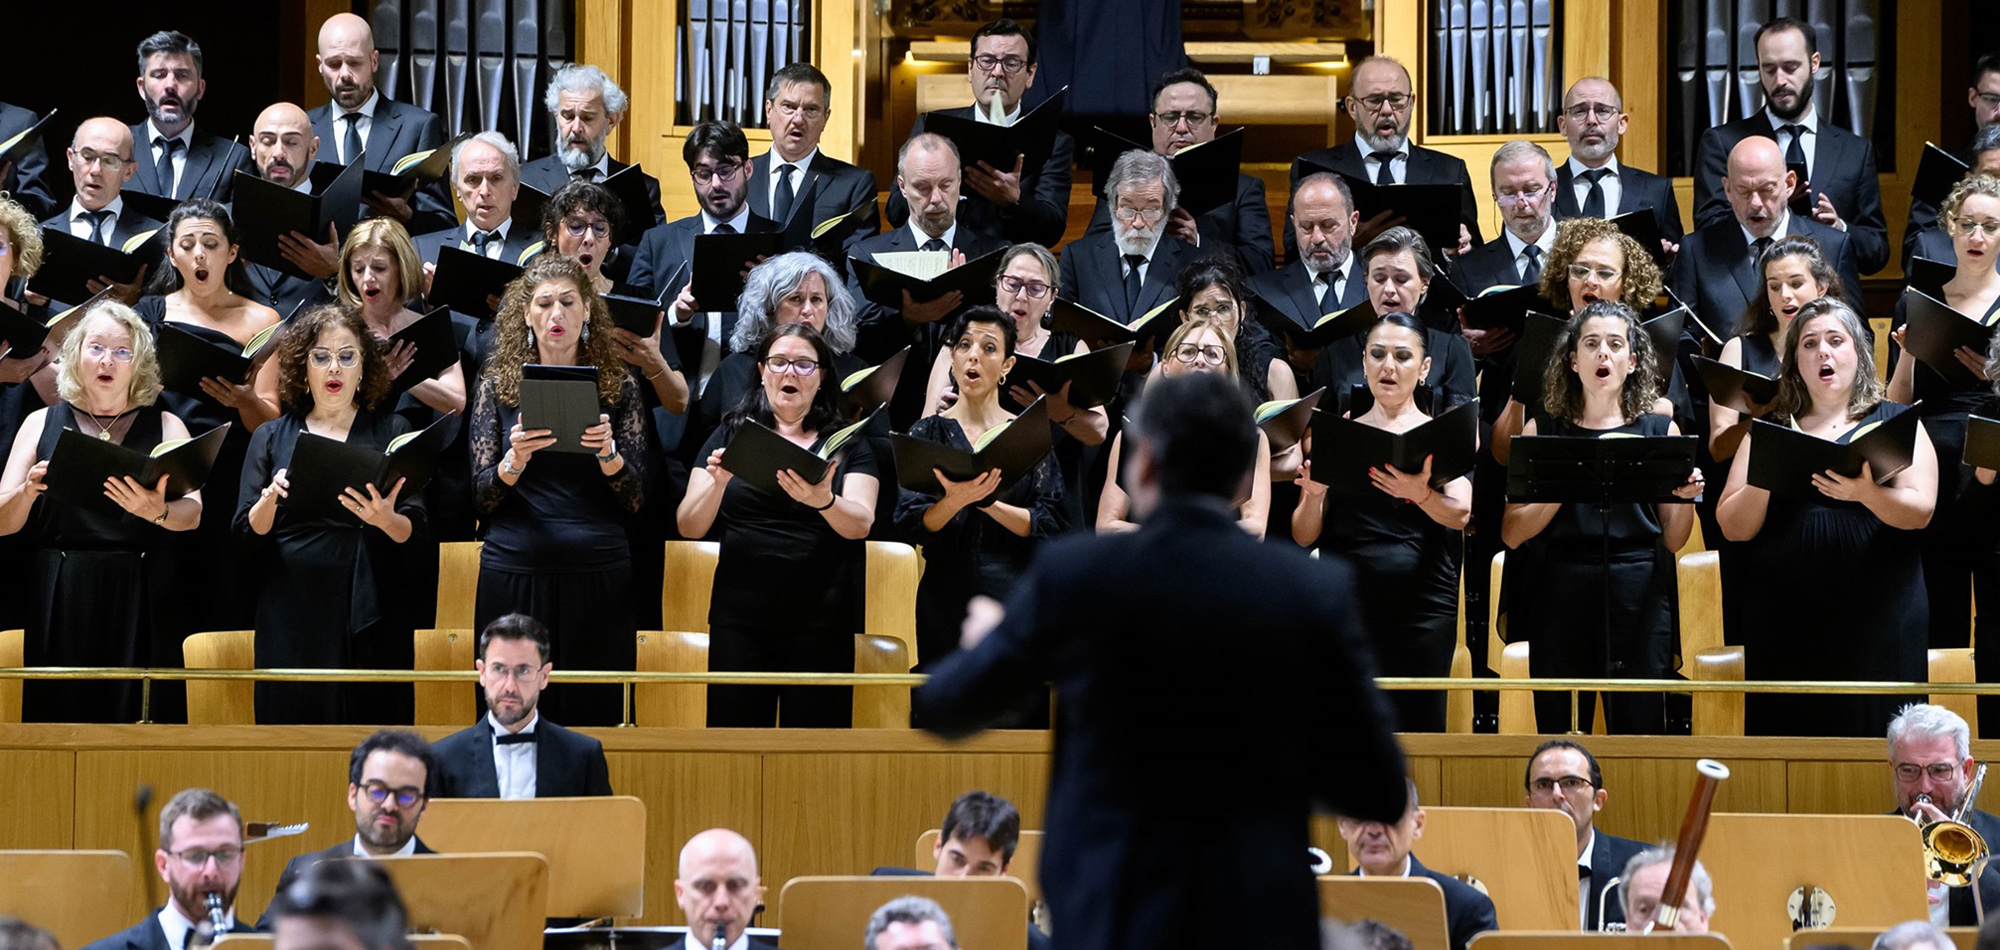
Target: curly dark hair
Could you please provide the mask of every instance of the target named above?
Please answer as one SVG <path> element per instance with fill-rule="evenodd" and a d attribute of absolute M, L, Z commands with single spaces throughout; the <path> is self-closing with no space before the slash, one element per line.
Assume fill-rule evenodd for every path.
<path fill-rule="evenodd" d="M 1569 300 L 1567 271 L 1585 245 L 1600 240 L 1608 240 L 1618 245 L 1624 259 L 1621 302 L 1636 312 L 1644 312 L 1652 308 L 1663 287 L 1663 273 L 1646 248 L 1603 218 L 1572 218 L 1559 223 L 1554 241 L 1543 270 L 1540 288 L 1545 298 L 1558 304 Z"/>
<path fill-rule="evenodd" d="M 1650 411 L 1661 390 L 1652 340 L 1642 328 L 1637 312 L 1625 304 L 1613 301 L 1596 301 L 1580 310 L 1566 322 L 1544 374 L 1544 409 L 1561 420 L 1574 421 L 1581 417 L 1584 407 L 1583 384 L 1566 357 L 1574 355 L 1580 342 L 1582 327 L 1588 320 L 1601 317 L 1619 319 L 1626 322 L 1628 349 L 1636 365 L 1625 380 L 1620 397 L 1621 414 L 1628 425 Z"/>
<path fill-rule="evenodd" d="M 778 340 L 790 336 L 801 337 L 813 346 L 819 366 L 821 383 L 802 422 L 803 430 L 823 434 L 827 427 L 838 424 L 842 418 L 840 386 L 831 374 L 836 354 L 828 342 L 806 322 L 775 325 L 750 352 L 761 363 Z M 723 419 L 723 428 L 732 435 L 747 419 L 775 428 L 776 421 L 763 386 L 757 377 L 753 377 L 750 387 Z"/>
<path fill-rule="evenodd" d="M 541 225 L 547 248 L 553 251 L 558 245 L 557 236 L 565 220 L 581 212 L 597 212 L 606 217 L 613 241 L 622 241 L 625 235 L 624 207 L 609 189 L 598 183 L 576 179 L 560 187 L 551 197 L 544 207 Z"/>
<path fill-rule="evenodd" d="M 366 409 L 374 410 L 389 396 L 393 381 L 380 345 L 368 328 L 358 308 L 344 308 L 334 304 L 322 304 L 302 313 L 284 326 L 275 342 L 279 373 L 279 394 L 282 405 L 309 412 L 313 403 L 307 371 L 310 351 L 316 346 L 322 333 L 332 328 L 345 328 L 355 336 L 361 355 L 361 376 L 357 390 L 357 403 Z"/>
<path fill-rule="evenodd" d="M 497 338 L 492 356 L 486 361 L 484 375 L 495 380 L 495 393 L 505 406 L 518 406 L 522 366 L 540 361 L 538 351 L 531 340 L 525 311 L 536 288 L 547 281 L 566 281 L 579 292 L 588 312 L 579 343 L 581 364 L 597 368 L 600 400 L 607 406 L 619 404 L 629 371 L 615 350 L 610 331 L 612 325 L 607 305 L 594 288 L 586 271 L 577 260 L 557 253 L 545 253 L 535 258 L 519 276 L 507 285 L 496 320 Z"/>

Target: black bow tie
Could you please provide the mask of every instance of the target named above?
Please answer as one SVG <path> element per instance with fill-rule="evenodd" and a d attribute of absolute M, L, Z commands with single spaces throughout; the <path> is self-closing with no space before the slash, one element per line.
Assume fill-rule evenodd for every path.
<path fill-rule="evenodd" d="M 503 733 L 495 736 L 495 743 L 499 745 L 505 745 L 526 743 L 531 744 L 535 743 L 537 734 L 533 732 L 520 732 L 518 733 Z"/>

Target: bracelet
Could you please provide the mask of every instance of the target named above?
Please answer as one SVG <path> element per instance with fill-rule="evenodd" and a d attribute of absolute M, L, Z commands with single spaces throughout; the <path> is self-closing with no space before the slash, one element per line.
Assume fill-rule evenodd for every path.
<path fill-rule="evenodd" d="M 615 443 L 610 444 L 611 451 L 609 455 L 599 455 L 595 456 L 596 460 L 601 464 L 609 464 L 618 460 L 620 456 Z"/>
<path fill-rule="evenodd" d="M 823 506 L 813 507 L 809 506 L 811 511 L 822 512 L 829 510 L 836 505 L 840 497 L 836 494 L 831 496 L 829 502 Z"/>
<path fill-rule="evenodd" d="M 170 505 L 163 505 L 163 511 L 160 516 L 152 520 L 151 524 L 164 528 L 170 513 Z"/>
<path fill-rule="evenodd" d="M 510 460 L 512 456 L 511 450 L 509 453 L 503 456 L 498 465 L 498 468 L 501 473 L 517 479 L 524 473 L 524 469 L 514 467 Z"/>
<path fill-rule="evenodd" d="M 667 368 L 663 368 L 659 374 L 652 374 L 645 377 L 648 381 L 656 381 L 664 376 L 670 370 Z"/>

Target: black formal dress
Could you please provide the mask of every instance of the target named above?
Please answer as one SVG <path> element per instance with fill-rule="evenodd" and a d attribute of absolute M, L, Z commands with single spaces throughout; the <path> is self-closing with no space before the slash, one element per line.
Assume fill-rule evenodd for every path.
<path fill-rule="evenodd" d="M 1928 608 L 1919 533 L 1888 527 L 1859 503 L 1833 501 L 1818 495 L 1773 495 L 1755 549 L 1755 570 L 1770 594 L 1753 602 L 1747 622 L 1760 631 L 1761 649 L 1746 651 L 1746 678 L 1830 681 L 1853 680 L 1926 681 L 1927 675 Z M 1878 736 L 1900 706 L 1919 698 L 1893 695 L 1833 696 L 1750 694 L 1745 729 L 1753 735 Z M 1838 440 L 1845 443 L 1859 428 L 1891 419 L 1910 408 L 1884 400 Z"/>
<path fill-rule="evenodd" d="M 538 713 L 533 725 L 535 752 L 535 798 L 600 796 L 613 795 L 601 741 L 557 725 Z M 494 728 L 490 716 L 482 716 L 477 723 L 436 742 L 432 749 L 439 768 L 437 798 L 497 798 L 501 795 L 494 759 Z"/>
<path fill-rule="evenodd" d="M 0 383 L 0 445 L 11 448 L 22 424 L 28 415 L 46 406 L 41 396 L 29 380 L 18 383 Z M 0 537 L 0 576 L 21 578 L 30 576 L 34 560 L 35 540 L 30 532 L 22 531 Z M 35 606 L 25 598 L 0 598 L 0 630 L 25 628 L 27 618 Z"/>
<path fill-rule="evenodd" d="M 45 494 L 34 505 L 27 528 L 35 540 L 34 562 L 26 598 L 30 606 L 24 637 L 24 663 L 32 666 L 181 667 L 181 640 L 190 630 L 183 619 L 189 591 L 206 591 L 202 586 L 182 587 L 172 569 L 168 531 L 122 511 L 115 514 L 69 504 Z M 23 719 L 32 722 L 137 722 L 140 717 L 140 684 L 135 681 L 114 682 L 35 680 L 24 682 Z M 149 451 L 162 441 L 163 408 L 157 405 L 138 409 L 121 444 L 138 451 Z M 49 406 L 35 458 L 49 460 L 62 430 L 92 431 L 78 424 L 70 404 Z M 152 719 L 168 723 L 185 717 L 183 692 L 180 707 L 162 707 L 164 681 L 154 684 Z"/>
<path fill-rule="evenodd" d="M 1802 149 L 1811 156 L 1810 175 L 1808 199 L 1816 209 L 1819 196 L 1825 195 L 1848 226 L 1845 232 L 1852 245 L 1858 272 L 1869 275 L 1881 269 L 1890 258 L 1874 143 L 1830 122 L 1822 109 L 1816 121 L 1816 133 L 1807 134 Z M 1768 108 L 1707 130 L 1699 138 L 1694 179 L 1695 228 L 1731 221 L 1732 211 L 1720 185 L 1727 174 L 1727 155 L 1738 143 L 1753 135 L 1779 140 Z"/>
<path fill-rule="evenodd" d="M 854 668 L 854 634 L 861 629 L 866 543 L 842 537 L 816 512 L 781 491 L 766 491 L 734 477 L 725 485 L 711 536 L 720 541 L 711 598 L 709 670 L 850 673 Z M 708 725 L 712 726 L 772 726 L 842 728 L 852 723 L 852 687 L 709 686 Z M 877 515 L 892 510 L 895 482 L 892 469 L 881 465 L 868 438 L 849 441 L 835 457 L 840 461 L 832 487 L 837 497 L 853 476 L 867 475 L 878 479 Z M 718 426 L 701 451 L 701 459 L 728 445 L 735 430 Z M 829 432 L 820 432 L 811 448 L 820 451 Z"/>
<path fill-rule="evenodd" d="M 1510 597 L 1511 632 L 1532 642 L 1531 675 L 1542 678 L 1565 677 L 1662 679 L 1675 670 L 1675 608 L 1677 587 L 1673 554 L 1664 547 L 1661 514 L 1653 504 L 1599 505 L 1563 503 L 1551 522 L 1533 540 L 1537 549 L 1531 568 L 1519 577 L 1521 597 Z M 1621 734 L 1659 734 L 1665 731 L 1664 698 L 1660 693 L 1608 693 L 1604 695 L 1608 730 Z M 1537 431 L 1544 435 L 1590 438 L 1666 435 L 1671 420 L 1648 412 L 1637 421 L 1609 430 L 1588 429 L 1537 413 Z M 1570 731 L 1570 694 L 1549 692 L 1535 694 L 1538 729 L 1547 735 Z M 1595 693 L 1579 693 L 1579 728 L 1590 730 Z"/>
<path fill-rule="evenodd" d="M 1244 533 L 1223 499 L 1168 496 L 1133 534 L 1063 537 L 1044 546 L 1007 601 L 1005 619 L 977 648 L 947 656 L 913 697 L 914 712 L 927 727 L 950 737 L 973 732 L 1008 714 L 1023 695 L 1053 679 L 1060 698 L 1041 873 L 1061 945 L 1106 950 L 1230 945 L 1243 941 L 1244 907 L 1254 905 L 1260 947 L 1317 947 L 1319 907 L 1310 875 L 1296 870 L 1295 856 L 1308 844 L 1309 816 L 1314 801 L 1363 821 L 1395 822 L 1405 812 L 1404 768 L 1352 609 L 1352 572 L 1337 561 L 1313 561 L 1296 549 L 1264 545 Z M 1260 630 L 1253 648 L 1217 640 L 1224 630 Z M 1241 780 L 1245 762 L 1258 762 L 1255 782 Z"/>
<path fill-rule="evenodd" d="M 625 465 L 608 479 L 592 455 L 542 450 L 533 455 L 512 487 L 501 479 L 498 467 L 507 450 L 509 429 L 519 420 L 519 408 L 501 402 L 493 375 L 480 379 L 470 426 L 476 508 L 482 520 L 482 549 L 474 618 L 477 629 L 510 612 L 527 613 L 551 629 L 551 659 L 557 668 L 575 670 L 632 670 L 637 662 L 632 602 L 643 593 L 632 590 L 631 556 L 625 524 L 643 505 L 647 480 L 641 400 L 629 375 L 623 376 L 619 400 L 603 410 L 611 416 L 614 440 Z M 615 725 L 622 721 L 622 691 L 616 684 L 558 686 L 543 693 L 541 710 L 586 725 Z"/>
<path fill-rule="evenodd" d="M 234 516 L 234 528 L 250 547 L 258 579 L 255 598 L 256 664 L 259 668 L 349 668 L 407 670 L 414 664 L 410 596 L 417 594 L 399 582 L 400 551 L 384 532 L 346 513 L 294 516 L 294 506 L 306 499 L 280 499 L 270 533 L 259 536 L 250 527 L 248 514 L 277 469 L 290 469 L 299 437 L 306 428 L 306 410 L 296 409 L 259 427 L 249 444 Z M 341 683 L 257 683 L 257 721 L 263 724 L 402 723 L 413 716 L 411 689 L 403 684 Z M 410 429 L 400 416 L 359 411 L 345 440 L 348 445 L 385 450 L 394 438 Z M 414 536 L 422 532 L 425 515 L 422 492 L 399 495 L 396 510 L 411 519 Z M 385 495 L 392 486 L 377 485 Z"/>
<path fill-rule="evenodd" d="M 1707 491 L 1699 511 L 1704 507 L 1703 538 L 1709 548 L 1717 552 L 1722 586 L 1725 593 L 1722 602 L 1725 642 L 1743 646 L 1748 652 L 1759 649 L 1762 631 L 1750 625 L 1745 619 L 1755 613 L 1748 606 L 1751 602 L 1778 595 L 1754 570 L 1759 558 L 1752 552 L 1760 542 L 1757 537 L 1740 542 L 1727 539 L 1713 519 L 1714 504 L 1719 503 L 1720 490 Z M 1781 359 L 1769 337 L 1761 333 L 1736 336 L 1740 343 L 1743 369 L 1776 379 L 1781 369 Z M 1717 460 L 1713 469 L 1704 468 L 1704 472 L 1717 478 L 1718 483 L 1726 477 L 1730 459 Z"/>

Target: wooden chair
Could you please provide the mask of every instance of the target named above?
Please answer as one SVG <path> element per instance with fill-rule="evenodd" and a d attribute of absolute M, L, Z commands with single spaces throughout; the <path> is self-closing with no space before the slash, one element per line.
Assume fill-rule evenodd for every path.
<path fill-rule="evenodd" d="M 64 947 L 78 947 L 126 927 L 135 879 L 131 860 L 124 852 L 115 850 L 49 851 L 0 851 L 0 914 L 22 918 L 52 933 Z"/>
<path fill-rule="evenodd" d="M 911 688 L 907 686 L 856 686 L 853 692 L 853 728 L 908 729 L 910 725 Z M 908 673 L 912 667 L 910 647 L 905 641 L 887 636 L 860 634 L 855 636 L 855 673 Z"/>
<path fill-rule="evenodd" d="M 447 542 L 439 544 L 439 566 L 437 600 L 434 624 L 439 629 L 471 628 L 475 626 L 475 608 L 480 558 L 483 542 Z"/>
<path fill-rule="evenodd" d="M 1684 662 L 1707 649 L 1723 646 L 1723 595 L 1717 551 L 1697 551 L 1679 556 L 1676 567 L 1679 600 L 1680 654 Z"/>
<path fill-rule="evenodd" d="M 1738 692 L 1696 692 L 1692 700 L 1692 734 L 1700 736 L 1743 736 L 1745 729 L 1745 694 Z M 1693 657 L 1691 678 L 1697 681 L 1740 681 L 1744 679 L 1744 648 L 1739 646 L 1723 646 L 1704 649 Z"/>
<path fill-rule="evenodd" d="M 187 693 L 188 721 L 190 725 L 255 725 L 255 684 L 248 680 L 189 680 L 186 685 Z M 255 668 L 254 630 L 233 630 L 197 633 L 184 638 L 183 658 L 186 668 L 250 670 Z"/>
<path fill-rule="evenodd" d="M 461 726 L 473 722 L 478 716 L 474 685 L 461 682 L 420 682 L 414 684 L 414 720 L 417 725 L 444 725 Z M 477 641 L 476 630 L 466 627 L 421 629 L 414 631 L 413 669 L 421 671 L 438 670 L 469 670 L 473 668 Z"/>
<path fill-rule="evenodd" d="M 1497 732 L 1501 734 L 1534 734 L 1538 733 L 1532 692 L 1524 690 L 1501 690 L 1499 699 Z M 1506 644 L 1500 655 L 1498 673 L 1502 679 L 1524 679 L 1530 677 L 1530 641 Z M 1503 555 L 1496 555 L 1496 560 Z"/>
<path fill-rule="evenodd" d="M 1829 927 L 1803 929 L 1787 937 L 1786 950 L 1819 945 L 1870 947 L 1886 928 L 1876 927 Z M 1979 928 L 1970 926 L 1942 928 L 1952 942 L 1952 948 L 1938 948 L 1938 950 L 1977 950 Z"/>
<path fill-rule="evenodd" d="M 892 637 L 904 642 L 913 664 L 922 659 L 918 650 L 915 621 L 916 592 L 923 572 L 923 562 L 918 550 L 910 545 L 896 542 L 868 541 L 866 547 L 864 622 L 863 632 L 876 636 Z"/>
<path fill-rule="evenodd" d="M 1404 934 L 1416 950 L 1450 950 L 1449 932 L 1442 889 L 1429 878 L 1379 878 L 1341 875 L 1316 878 L 1322 917 L 1348 922 L 1370 919 L 1376 920 Z"/>
<path fill-rule="evenodd" d="M 1472 676 L 1472 662 L 1466 639 L 1466 622 L 1463 572 L 1462 571 L 1457 599 L 1456 638 L 1449 674 L 1452 678 L 1468 678 Z M 1447 690 L 1446 717 L 1446 733 L 1467 734 L 1472 733 L 1473 715 L 1472 691 L 1464 689 Z"/>
<path fill-rule="evenodd" d="M 1504 651 L 1494 649 L 1494 645 L 1503 644 L 1507 641 L 1506 633 L 1505 616 L 1501 609 L 1501 596 L 1506 552 L 1502 551 L 1495 554 L 1492 560 L 1488 583 L 1487 610 L 1488 632 L 1488 666 L 1491 671 L 1502 676 L 1506 675 L 1502 670 L 1504 659 Z M 1501 701 L 1505 702 L 1504 692 Z"/>
<path fill-rule="evenodd" d="M 1448 807 L 1427 807 L 1424 834 L 1415 849 L 1420 860 L 1429 868 L 1449 875 L 1469 875 L 1483 884 L 1495 906 L 1499 925 L 1506 928 L 1548 930 L 1575 927 L 1579 917 L 1579 895 L 1574 873 L 1576 854 L 1574 823 L 1565 815 L 1548 809 Z"/>
<path fill-rule="evenodd" d="M 0 680 L 0 723 L 18 723 L 22 721 L 23 680 Z M 18 668 L 25 665 L 24 652 L 24 629 L 0 631 L 0 667 Z"/>
<path fill-rule="evenodd" d="M 1007 877 L 940 878 L 915 877 L 795 877 L 787 881 L 777 897 L 787 950 L 851 950 L 874 910 L 891 899 L 910 894 L 931 898 L 940 904 L 949 916 L 961 946 L 976 948 L 1012 948 L 1026 945 L 1030 906 L 1026 888 L 1017 880 Z"/>
<path fill-rule="evenodd" d="M 644 911 L 645 851 L 648 843 L 646 806 L 639 798 L 628 796 L 548 798 L 506 801 L 495 799 L 440 799 L 430 802 L 423 816 L 424 840 L 443 854 L 504 850 L 540 854 L 550 868 L 546 912 L 557 916 L 638 918 Z"/>
<path fill-rule="evenodd" d="M 708 618 L 719 544 L 707 541 L 665 541 L 662 582 L 662 629 L 707 633 L 709 628 Z"/>
<path fill-rule="evenodd" d="M 634 703 L 637 725 L 653 727 L 699 728 L 706 726 L 706 684 L 648 684 L 635 687 Z M 641 631 L 637 636 L 637 669 L 648 672 L 704 672 L 708 670 L 709 634 L 680 631 Z M 853 721 L 856 728 L 908 728 L 910 712 L 909 687 L 855 687 L 853 702 Z M 909 654 L 901 641 L 883 637 L 855 635 L 855 673 L 907 673 L 910 668 Z"/>
<path fill-rule="evenodd" d="M 1928 654 L 1928 681 L 1936 683 L 1969 683 L 1976 682 L 1973 654 L 1973 648 L 1955 648 L 1951 649 L 1929 649 Z M 1977 697 L 1970 694 L 1932 694 L 1927 701 L 1957 712 L 1969 725 L 1974 736 L 1979 734 Z"/>

